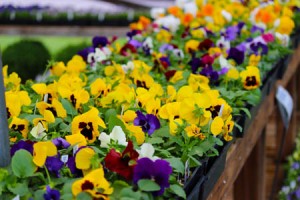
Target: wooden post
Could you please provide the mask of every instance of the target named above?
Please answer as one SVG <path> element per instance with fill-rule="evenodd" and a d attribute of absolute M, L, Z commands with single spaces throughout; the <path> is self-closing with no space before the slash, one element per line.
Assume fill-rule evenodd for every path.
<path fill-rule="evenodd" d="M 9 142 L 8 131 L 7 114 L 5 100 L 5 92 L 3 78 L 2 67 L 2 63 L 1 52 L 0 54 L 0 99 L 0 167 L 6 167 L 10 162 Z"/>

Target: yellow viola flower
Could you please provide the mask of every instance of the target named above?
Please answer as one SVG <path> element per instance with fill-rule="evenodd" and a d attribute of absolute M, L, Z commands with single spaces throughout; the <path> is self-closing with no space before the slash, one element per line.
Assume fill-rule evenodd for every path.
<path fill-rule="evenodd" d="M 87 140 L 86 142 L 85 136 L 84 136 L 81 134 L 72 134 L 74 135 L 69 135 L 65 136 L 66 140 L 66 141 L 70 143 L 70 145 L 75 146 L 73 145 L 78 145 L 78 147 L 85 146 L 87 145 Z"/>
<path fill-rule="evenodd" d="M 31 134 L 36 138 L 40 138 L 46 135 L 42 132 L 45 130 L 48 131 L 48 123 L 53 123 L 55 122 L 55 118 L 53 114 L 50 110 L 44 110 L 43 115 L 42 113 L 43 117 L 41 118 L 37 118 L 33 119 L 33 123 L 35 127 L 32 129 Z"/>
<path fill-rule="evenodd" d="M 157 33 L 156 37 L 157 41 L 162 42 L 169 43 L 171 41 L 172 37 L 172 33 L 164 29 L 162 29 Z"/>
<path fill-rule="evenodd" d="M 134 78 L 134 77 L 138 77 L 144 74 L 148 74 L 152 68 L 144 62 L 139 60 L 135 60 L 131 62 L 133 63 L 133 69 L 131 73 L 130 72 L 130 76 Z"/>
<path fill-rule="evenodd" d="M 5 94 L 6 107 L 7 111 L 7 116 L 8 118 L 13 117 L 13 116 L 18 117 L 21 111 L 21 107 L 25 105 L 26 106 L 30 105 L 31 104 L 31 100 L 27 92 L 25 91 L 6 91 Z"/>
<path fill-rule="evenodd" d="M 241 79 L 242 77 L 242 82 L 245 89 L 250 90 L 255 89 L 259 87 L 261 82 L 259 69 L 257 67 L 253 66 L 248 66 L 245 70 L 240 73 Z"/>
<path fill-rule="evenodd" d="M 36 106 L 41 114 L 44 115 L 44 111 L 47 110 L 51 111 L 54 116 L 54 117 L 58 117 L 65 118 L 67 115 L 66 111 L 61 103 L 55 98 L 53 98 L 51 104 L 44 102 L 38 102 L 36 105 Z"/>
<path fill-rule="evenodd" d="M 149 100 L 151 101 L 146 102 L 145 106 L 146 110 L 147 113 L 150 114 L 157 115 L 160 109 L 161 105 L 161 100 L 158 98 L 153 98 L 151 99 Z"/>
<path fill-rule="evenodd" d="M 190 40 L 186 42 L 185 45 L 185 52 L 189 53 L 194 52 L 198 50 L 198 47 L 200 43 L 200 41 L 196 40 Z"/>
<path fill-rule="evenodd" d="M 239 76 L 239 72 L 236 68 L 233 68 L 229 69 L 229 70 L 226 74 L 226 78 L 230 80 L 230 79 L 237 80 L 238 79 L 240 75 Z"/>
<path fill-rule="evenodd" d="M 197 74 L 190 74 L 188 81 L 188 84 L 192 87 L 195 92 L 199 91 L 203 91 L 211 89 L 210 88 L 209 83 L 209 79 L 205 76 Z"/>
<path fill-rule="evenodd" d="M 293 12 L 290 8 L 285 6 L 284 8 L 283 6 L 282 16 L 286 16 L 292 18 L 294 14 L 293 13 Z"/>
<path fill-rule="evenodd" d="M 82 147 L 76 152 L 75 159 L 76 168 L 83 170 L 87 170 L 91 168 L 91 161 L 92 157 L 97 153 L 91 148 L 86 146 L 87 147 Z"/>
<path fill-rule="evenodd" d="M 281 34 L 285 34 L 290 35 L 293 30 L 295 26 L 295 24 L 293 20 L 290 17 L 284 16 L 280 18 L 280 23 L 276 30 L 276 32 L 277 32 Z"/>
<path fill-rule="evenodd" d="M 174 75 L 174 76 L 171 77 L 169 81 L 169 82 L 174 84 L 183 79 L 183 71 L 176 71 Z"/>
<path fill-rule="evenodd" d="M 84 104 L 88 102 L 90 97 L 89 93 L 84 89 L 83 88 L 79 88 L 75 90 L 71 90 L 68 88 L 64 87 L 60 87 L 59 86 L 58 91 L 62 98 L 67 98 L 72 104 L 76 109 L 78 109 L 80 108 L 82 104 Z"/>
<path fill-rule="evenodd" d="M 135 138 L 138 145 L 140 145 L 144 143 L 145 141 L 145 134 L 140 126 L 136 126 L 132 124 L 129 124 L 125 123 L 126 128 L 129 132 L 130 130 L 130 136 Z"/>
<path fill-rule="evenodd" d="M 51 142 L 50 141 L 46 141 L 44 142 L 38 142 L 33 145 L 33 161 L 38 167 L 42 167 L 45 163 L 47 157 L 49 156 L 53 156 L 57 155 L 57 149 L 55 145 Z"/>
<path fill-rule="evenodd" d="M 123 115 L 122 114 L 121 118 L 125 123 L 132 122 L 133 122 L 133 121 L 136 117 L 137 115 L 135 111 L 131 110 L 126 110 L 128 111 L 125 111 Z"/>
<path fill-rule="evenodd" d="M 170 120 L 169 122 L 169 126 L 170 134 L 174 136 L 175 135 L 177 134 L 178 130 L 178 126 L 182 125 L 183 124 L 183 120 L 179 118 L 175 118 L 174 120 Z"/>
<path fill-rule="evenodd" d="M 73 56 L 71 60 L 67 63 L 66 71 L 69 73 L 78 73 L 83 72 L 86 68 L 86 64 L 82 57 L 78 55 L 74 55 L 76 56 Z"/>
<path fill-rule="evenodd" d="M 111 90 L 111 85 L 105 83 L 103 79 L 99 78 L 97 78 L 91 85 L 91 89 L 90 91 L 93 96 L 98 97 L 106 96 Z"/>
<path fill-rule="evenodd" d="M 58 86 L 57 82 L 53 81 L 55 82 L 47 85 L 44 83 L 37 83 L 32 85 L 31 87 L 36 93 L 41 95 L 43 100 L 46 102 L 51 104 L 52 100 L 52 98 L 58 98 Z"/>
<path fill-rule="evenodd" d="M 29 121 L 25 119 L 21 119 L 17 117 L 13 117 L 11 123 L 10 121 L 9 127 L 10 129 L 21 133 L 23 137 L 23 138 L 27 138 L 28 131 Z"/>
<path fill-rule="evenodd" d="M 113 193 L 113 188 L 110 187 L 110 183 L 106 180 L 104 176 L 104 172 L 102 167 L 99 168 L 94 170 L 89 173 L 81 179 L 80 179 L 76 181 L 72 184 L 72 193 L 75 198 L 79 193 L 84 192 L 86 192 L 90 194 L 93 198 L 98 199 L 109 200 L 109 195 Z"/>
<path fill-rule="evenodd" d="M 223 130 L 224 122 L 222 118 L 218 116 L 214 118 L 211 124 L 211 125 L 210 129 L 212 134 L 215 136 L 219 135 Z"/>
<path fill-rule="evenodd" d="M 66 67 L 64 63 L 62 62 L 58 62 L 56 63 L 52 66 L 50 67 L 50 71 L 52 75 L 59 76 L 60 76 L 66 71 Z"/>
<path fill-rule="evenodd" d="M 193 96 L 194 92 L 193 88 L 190 86 L 184 86 L 180 88 L 177 93 L 176 98 L 177 102 L 180 102 L 187 98 L 191 98 Z"/>
<path fill-rule="evenodd" d="M 101 126 L 102 128 L 106 128 L 106 126 L 104 122 L 99 116 L 99 112 L 96 108 L 92 107 L 89 111 L 81 115 L 76 116 L 73 120 L 72 123 L 72 134 L 81 134 L 85 136 L 89 143 L 93 143 L 99 135 L 100 134 L 98 128 L 98 126 Z"/>
<path fill-rule="evenodd" d="M 232 121 L 232 116 L 230 115 L 226 120 L 224 123 L 223 130 L 223 137 L 226 141 L 230 141 L 234 138 L 233 137 L 229 135 L 232 131 L 234 126 L 234 121 Z"/>
<path fill-rule="evenodd" d="M 210 56 L 217 56 L 217 57 L 223 53 L 221 49 L 218 47 L 212 47 L 208 49 L 208 52 Z"/>
<path fill-rule="evenodd" d="M 164 91 L 161 85 L 155 82 L 153 82 L 150 87 L 149 90 L 150 93 L 155 97 L 159 97 L 163 96 L 164 92 Z"/>
<path fill-rule="evenodd" d="M 176 90 L 174 86 L 168 85 L 167 88 L 167 94 L 166 103 L 171 102 L 173 102 L 176 98 L 177 93 Z"/>
<path fill-rule="evenodd" d="M 13 72 L 8 76 L 7 72 L 8 66 L 9 65 L 5 65 L 2 69 L 4 84 L 6 91 L 18 91 L 20 87 L 21 79 L 22 78 L 19 78 L 18 74 L 14 72 Z"/>
<path fill-rule="evenodd" d="M 189 137 L 196 137 L 202 140 L 206 139 L 205 138 L 205 136 L 202 132 L 201 134 L 201 130 L 200 127 L 199 127 L 194 124 L 191 125 L 186 127 L 185 129 L 186 133 L 188 136 Z"/>
<path fill-rule="evenodd" d="M 261 57 L 262 56 L 258 55 L 252 54 L 249 59 L 249 65 L 252 66 L 256 66 L 257 67 L 260 61 Z"/>
<path fill-rule="evenodd" d="M 170 102 L 172 103 L 168 103 L 164 105 L 163 105 L 159 111 L 159 117 L 161 117 L 163 119 L 167 119 L 171 121 L 172 120 L 180 117 L 180 111 L 179 113 L 180 106 L 180 102 Z"/>
<path fill-rule="evenodd" d="M 110 66 L 106 66 L 104 70 L 105 75 L 106 77 L 110 77 L 111 78 L 113 83 L 117 81 L 120 82 L 126 82 L 126 74 L 123 69 L 121 65 L 119 64 L 115 64 L 114 62 L 114 65 Z"/>

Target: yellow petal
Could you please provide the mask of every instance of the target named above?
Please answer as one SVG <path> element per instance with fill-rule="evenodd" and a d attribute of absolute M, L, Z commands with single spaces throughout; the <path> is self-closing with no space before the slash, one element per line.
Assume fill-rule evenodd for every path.
<path fill-rule="evenodd" d="M 72 145 L 78 145 L 80 148 L 80 146 L 84 146 L 88 143 L 87 142 L 85 138 L 82 134 L 78 133 L 77 134 L 69 135 L 65 137 L 68 142 Z"/>
<path fill-rule="evenodd" d="M 218 117 L 215 117 L 211 124 L 211 130 L 212 134 L 216 136 L 217 135 L 221 133 L 224 123 L 221 117 L 217 116 Z"/>
<path fill-rule="evenodd" d="M 91 158 L 95 155 L 95 151 L 91 148 L 87 147 L 79 150 L 76 154 L 75 160 L 76 166 L 78 169 L 82 169 L 85 170 L 90 168 L 91 166 Z"/>

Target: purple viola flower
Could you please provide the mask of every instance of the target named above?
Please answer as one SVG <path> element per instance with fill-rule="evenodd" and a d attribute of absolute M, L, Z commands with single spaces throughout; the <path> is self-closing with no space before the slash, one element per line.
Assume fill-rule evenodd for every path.
<path fill-rule="evenodd" d="M 60 176 L 59 172 L 60 170 L 64 165 L 64 163 L 60 160 L 59 156 L 55 156 L 51 157 L 47 157 L 45 164 L 47 168 L 49 171 L 50 172 L 54 173 L 57 177 L 61 177 Z"/>
<path fill-rule="evenodd" d="M 192 73 L 195 73 L 193 74 L 197 73 L 198 68 L 202 65 L 201 59 L 199 58 L 192 58 L 191 62 L 190 60 L 188 64 L 191 66 Z"/>
<path fill-rule="evenodd" d="M 238 34 L 239 30 L 237 26 L 229 26 L 226 30 L 225 35 L 225 39 L 231 41 L 235 40 Z"/>
<path fill-rule="evenodd" d="M 163 53 L 167 51 L 171 51 L 175 48 L 171 45 L 169 44 L 164 44 L 160 46 L 159 51 L 159 52 Z"/>
<path fill-rule="evenodd" d="M 128 36 L 130 40 L 136 35 L 140 33 L 141 32 L 137 30 L 133 30 L 129 32 L 128 31 L 126 35 Z"/>
<path fill-rule="evenodd" d="M 297 188 L 297 190 L 295 192 L 296 199 L 300 199 L 300 188 Z"/>
<path fill-rule="evenodd" d="M 11 156 L 13 156 L 16 152 L 17 151 L 21 149 L 27 150 L 29 152 L 33 155 L 33 144 L 35 143 L 29 140 L 23 141 L 25 140 L 20 140 L 11 147 L 10 152 Z"/>
<path fill-rule="evenodd" d="M 60 148 L 64 148 L 65 149 L 69 147 L 70 145 L 71 144 L 64 139 L 60 137 L 58 138 L 56 138 L 51 141 L 55 144 L 56 147 Z"/>
<path fill-rule="evenodd" d="M 292 167 L 292 169 L 296 170 L 300 168 L 300 164 L 298 162 L 294 162 L 291 167 Z"/>
<path fill-rule="evenodd" d="M 244 59 L 244 52 L 234 47 L 232 48 L 230 48 L 228 57 L 226 58 L 228 59 L 232 59 L 239 65 L 243 63 Z"/>
<path fill-rule="evenodd" d="M 238 46 L 235 47 L 240 51 L 245 52 L 247 51 L 247 43 L 245 42 L 240 43 Z"/>
<path fill-rule="evenodd" d="M 102 36 L 95 36 L 92 40 L 93 46 L 94 48 L 99 47 L 105 47 L 109 42 L 107 38 L 108 37 Z"/>
<path fill-rule="evenodd" d="M 167 161 L 160 159 L 153 161 L 147 157 L 143 158 L 142 158 L 137 161 L 137 164 L 134 169 L 133 181 L 136 185 L 140 179 L 150 179 L 154 181 L 160 186 L 160 190 L 158 191 L 153 192 L 153 195 L 156 196 L 162 195 L 164 192 L 165 188 L 167 188 L 170 186 L 169 181 L 170 174 L 172 173 L 172 169 L 170 165 Z"/>
<path fill-rule="evenodd" d="M 200 74 L 205 76 L 209 78 L 210 78 L 211 81 L 217 81 L 219 77 L 219 73 L 218 72 L 213 70 L 212 66 L 207 66 L 209 67 L 205 67 L 201 70 Z"/>
<path fill-rule="evenodd" d="M 220 75 L 226 74 L 229 70 L 229 68 L 225 67 L 221 69 L 218 73 Z"/>
<path fill-rule="evenodd" d="M 149 134 L 149 135 L 153 134 L 154 131 L 160 128 L 160 123 L 158 119 L 155 115 L 151 114 L 147 114 L 145 115 L 140 111 L 136 111 L 137 116 L 134 120 L 134 125 L 139 126 L 141 126 L 143 131 Z"/>
<path fill-rule="evenodd" d="M 253 43 L 250 45 L 250 49 L 257 55 L 266 55 L 268 52 L 268 47 L 267 45 L 260 42 L 256 42 L 258 43 Z"/>
<path fill-rule="evenodd" d="M 164 56 L 159 59 L 161 64 L 162 64 L 162 65 L 166 70 L 171 64 L 169 58 L 166 56 Z"/>
<path fill-rule="evenodd" d="M 57 190 L 49 188 L 51 187 L 47 185 L 46 188 L 46 193 L 43 195 L 44 199 L 45 200 L 60 200 L 60 192 Z"/>
<path fill-rule="evenodd" d="M 237 26 L 238 30 L 238 35 L 242 34 L 241 33 L 241 31 L 245 24 L 244 22 L 239 22 Z"/>
<path fill-rule="evenodd" d="M 140 42 L 137 40 L 131 39 L 128 43 L 132 45 L 136 48 L 138 48 L 142 47 L 142 42 Z"/>
<path fill-rule="evenodd" d="M 94 53 L 95 52 L 95 48 L 91 47 L 88 47 L 78 52 L 77 54 L 81 56 L 86 62 L 88 57 L 88 56 L 90 53 Z"/>
<path fill-rule="evenodd" d="M 250 31 L 252 32 L 250 33 L 260 32 L 261 34 L 264 33 L 264 29 L 258 26 L 254 25 L 253 25 Z"/>
<path fill-rule="evenodd" d="M 82 175 L 82 171 L 76 168 L 75 157 L 73 156 L 69 156 L 66 165 L 70 170 L 70 172 L 71 172 L 73 176 L 77 177 Z"/>

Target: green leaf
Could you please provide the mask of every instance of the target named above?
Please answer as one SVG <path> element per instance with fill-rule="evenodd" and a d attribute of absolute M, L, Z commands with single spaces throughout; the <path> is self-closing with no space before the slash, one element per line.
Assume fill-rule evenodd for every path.
<path fill-rule="evenodd" d="M 43 195 L 45 194 L 45 190 L 38 190 L 34 192 L 34 199 L 43 199 L 44 198 Z"/>
<path fill-rule="evenodd" d="M 179 173 L 184 174 L 185 167 L 180 158 L 178 158 L 172 157 L 174 158 L 164 159 L 169 162 L 171 166 L 175 171 Z"/>
<path fill-rule="evenodd" d="M 155 138 L 150 138 L 146 141 L 149 143 L 154 144 L 159 144 L 164 143 L 164 140 L 162 138 L 158 137 L 153 137 Z"/>
<path fill-rule="evenodd" d="M 247 116 L 247 117 L 251 119 L 251 114 L 249 110 L 250 109 L 244 108 L 240 108 Z"/>
<path fill-rule="evenodd" d="M 243 130 L 243 128 L 237 123 L 235 123 L 234 126 L 238 128 L 239 132 L 242 132 Z"/>
<path fill-rule="evenodd" d="M 160 190 L 160 186 L 155 182 L 149 179 L 142 179 L 138 181 L 138 186 L 142 191 L 151 192 Z"/>
<path fill-rule="evenodd" d="M 108 121 L 111 115 L 112 116 L 116 116 L 117 114 L 116 110 L 111 108 L 112 109 L 108 109 L 105 113 L 105 121 Z"/>
<path fill-rule="evenodd" d="M 60 99 L 61 102 L 67 113 L 68 114 L 72 115 L 73 116 L 77 115 L 78 114 L 77 111 L 71 103 L 71 102 L 68 101 L 68 100 L 61 98 L 63 99 Z"/>
<path fill-rule="evenodd" d="M 152 137 L 170 137 L 170 132 L 168 124 L 167 126 L 165 126 L 157 130 L 153 133 Z"/>
<path fill-rule="evenodd" d="M 111 196 L 110 197 L 112 200 L 116 199 L 116 200 L 121 198 L 121 192 L 124 188 L 128 188 L 130 186 L 127 183 L 123 181 L 117 180 L 116 182 L 115 180 L 112 186 L 113 189 L 114 187 L 114 190 Z"/>
<path fill-rule="evenodd" d="M 108 123 L 108 128 L 110 133 L 115 126 L 120 126 L 125 133 L 127 132 L 125 131 L 127 131 L 125 126 L 123 122 L 115 115 L 111 115 L 109 118 Z"/>
<path fill-rule="evenodd" d="M 184 198 L 185 200 L 186 198 L 186 194 L 182 187 L 178 186 L 180 185 L 174 184 L 170 186 L 171 191 L 180 197 Z"/>
<path fill-rule="evenodd" d="M 22 178 L 24 177 L 28 177 L 33 175 L 35 171 L 36 167 L 34 163 L 33 162 L 33 158 L 31 154 L 27 151 L 22 149 L 16 152 L 12 158 L 12 160 L 11 164 L 13 173 L 18 177 Z"/>
<path fill-rule="evenodd" d="M 120 194 L 121 198 L 120 199 L 123 200 L 134 200 L 141 199 L 142 195 L 141 191 L 133 191 L 131 187 L 129 188 L 125 188 L 121 190 Z M 115 199 L 115 200 L 119 200 L 119 199 Z"/>
<path fill-rule="evenodd" d="M 13 186 L 9 185 L 8 186 L 9 191 L 10 191 L 15 194 L 18 195 L 23 196 L 29 193 L 29 190 L 27 185 L 24 181 L 23 183 L 15 183 L 17 184 Z"/>
<path fill-rule="evenodd" d="M 92 200 L 93 199 L 91 195 L 89 193 L 85 192 L 83 192 L 79 193 L 76 197 L 76 200 Z"/>

